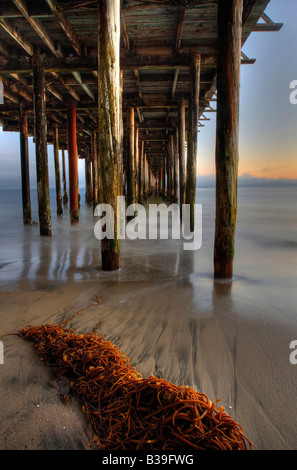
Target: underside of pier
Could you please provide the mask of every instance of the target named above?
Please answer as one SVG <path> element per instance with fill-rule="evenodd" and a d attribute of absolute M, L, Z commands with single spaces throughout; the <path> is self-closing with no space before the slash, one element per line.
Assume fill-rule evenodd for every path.
<path fill-rule="evenodd" d="M 282 25 L 272 21 L 264 12 L 270 0 L 122 0 L 41 0 L 2 0 L 0 7 L 0 78 L 3 84 L 4 103 L 0 105 L 0 121 L 4 131 L 20 132 L 20 144 L 24 224 L 31 222 L 29 176 L 28 136 L 33 136 L 35 142 L 40 234 L 50 236 L 52 232 L 49 194 L 47 144 L 54 144 L 57 205 L 56 210 L 59 215 L 68 210 L 72 224 L 79 224 L 79 201 L 78 158 L 84 159 L 86 168 L 86 201 L 95 206 L 100 202 L 111 204 L 115 210 L 118 195 L 126 195 L 127 204 L 141 202 L 153 191 L 158 191 L 169 203 L 190 204 L 191 230 L 195 225 L 194 214 L 199 134 L 214 112 L 217 117 L 216 171 L 217 185 L 215 246 L 214 251 L 214 277 L 232 279 L 237 201 L 239 94 L 241 64 L 252 64 L 256 61 L 241 51 L 251 33 L 261 31 L 278 31 Z M 120 265 L 120 243 L 116 226 L 113 240 L 102 240 L 102 267 L 106 270 L 117 270 Z M 65 165 L 65 151 L 68 151 L 69 181 L 66 186 Z M 63 163 L 60 170 L 60 149 Z"/>

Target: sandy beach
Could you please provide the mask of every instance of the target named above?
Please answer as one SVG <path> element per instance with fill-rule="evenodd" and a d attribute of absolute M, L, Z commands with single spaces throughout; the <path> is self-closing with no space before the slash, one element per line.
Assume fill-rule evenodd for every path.
<path fill-rule="evenodd" d="M 89 332 L 99 323 L 99 332 L 129 356 L 132 364 L 145 378 L 151 374 L 181 385 L 187 385 L 208 395 L 211 400 L 221 399 L 221 405 L 240 424 L 256 450 L 275 450 L 296 449 L 296 403 L 297 367 L 289 363 L 290 342 L 297 338 L 297 325 L 294 286 L 296 279 L 296 248 L 291 244 L 293 232 L 287 227 L 286 236 L 280 231 L 266 229 L 275 222 L 276 209 L 263 220 L 260 207 L 256 205 L 257 195 L 247 198 L 244 189 L 241 193 L 241 207 L 239 214 L 236 266 L 234 282 L 213 282 L 212 275 L 213 190 L 200 194 L 204 204 L 203 248 L 195 253 L 183 251 L 183 240 L 122 241 L 122 266 L 119 272 L 103 273 L 100 268 L 98 241 L 90 236 L 94 221 L 91 209 L 83 205 L 80 228 L 70 228 L 66 215 L 63 221 L 54 222 L 55 234 L 51 240 L 40 239 L 37 226 L 23 228 L 20 220 L 2 227 L 1 309 L 0 334 L 17 333 L 25 326 L 31 324 L 37 326 L 51 321 L 55 324 L 84 309 L 69 325 L 78 332 Z M 1 411 L 0 450 L 41 449 L 45 450 L 78 449 L 91 449 L 92 432 L 79 403 L 71 395 L 69 404 L 64 403 L 59 393 L 59 386 L 49 367 L 37 357 L 31 344 L 16 335 L 2 338 L 4 349 L 4 364 L 0 365 L 0 389 Z M 262 222 L 258 227 L 249 225 L 250 204 L 254 204 L 253 218 Z M 92 306 L 97 295 L 102 299 L 96 306 Z M 277 239 L 280 234 L 285 240 Z"/>

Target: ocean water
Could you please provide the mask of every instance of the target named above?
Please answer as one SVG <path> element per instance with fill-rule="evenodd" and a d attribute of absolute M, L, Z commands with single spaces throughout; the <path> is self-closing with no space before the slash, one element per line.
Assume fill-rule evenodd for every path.
<path fill-rule="evenodd" d="M 21 191 L 0 191 L 0 294 L 15 292 L 20 297 L 23 292 L 34 291 L 63 295 L 63 286 L 74 285 L 82 307 L 98 289 L 103 301 L 99 309 L 90 311 L 87 317 L 79 316 L 74 326 L 81 331 L 89 331 L 99 320 L 105 337 L 113 341 L 128 354 L 132 362 L 145 377 L 152 373 L 174 382 L 191 386 L 208 394 L 211 399 L 222 398 L 222 404 L 241 425 L 257 449 L 297 449 L 297 365 L 290 363 L 290 345 L 297 337 L 297 187 L 239 187 L 237 225 L 233 282 L 213 282 L 213 255 L 215 212 L 215 188 L 198 188 L 196 202 L 202 204 L 202 247 L 196 251 L 184 251 L 183 240 L 123 240 L 121 244 L 121 271 L 107 274 L 101 271 L 100 242 L 94 237 L 94 219 L 92 208 L 85 205 L 83 189 L 81 192 L 80 224 L 74 227 L 70 225 L 68 208 L 64 207 L 64 215 L 57 218 L 55 211 L 55 191 L 51 190 L 51 201 L 53 234 L 52 238 L 40 237 L 38 225 L 24 226 L 22 222 Z M 38 216 L 36 190 L 32 190 L 32 218 L 36 221 Z M 15 312 L 17 322 L 22 322 Z"/>
<path fill-rule="evenodd" d="M 94 237 L 94 224 L 99 219 L 94 217 L 92 207 L 85 206 L 84 197 L 84 189 L 81 190 L 80 224 L 72 228 L 69 222 L 69 208 L 65 205 L 63 216 L 57 217 L 55 209 L 55 190 L 51 189 L 51 208 L 53 237 L 48 239 L 39 236 L 38 224 L 24 226 L 22 222 L 22 211 L 21 192 L 17 190 L 0 190 L 0 279 L 1 287 L 12 287 L 23 281 L 31 282 L 32 286 L 42 279 L 46 282 L 50 280 L 56 281 L 79 280 L 104 276 L 100 269 L 100 242 Z M 280 290 L 285 290 L 297 281 L 297 187 L 239 187 L 234 272 L 234 281 L 240 280 L 254 283 L 273 284 L 281 283 Z M 121 279 L 142 278 L 150 279 L 181 278 L 190 276 L 194 278 L 212 278 L 215 216 L 215 188 L 198 188 L 196 202 L 202 205 L 202 247 L 196 251 L 183 251 L 183 240 L 123 240 L 121 258 Z M 38 222 L 37 189 L 31 190 L 32 220 Z"/>

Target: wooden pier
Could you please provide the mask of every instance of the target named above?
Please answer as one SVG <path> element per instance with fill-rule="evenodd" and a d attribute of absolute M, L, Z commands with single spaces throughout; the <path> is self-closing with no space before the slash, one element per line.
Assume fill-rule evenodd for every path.
<path fill-rule="evenodd" d="M 283 24 L 275 23 L 264 13 L 270 0 L 40 0 L 2 0 L 0 7 L 0 76 L 4 89 L 4 104 L 0 105 L 0 121 L 4 131 L 19 131 L 24 223 L 31 223 L 28 144 L 28 136 L 33 136 L 35 141 L 40 235 L 47 236 L 52 234 L 49 192 L 47 145 L 54 144 L 57 214 L 64 217 L 68 210 L 71 224 L 79 224 L 79 202 L 78 157 L 85 160 L 86 202 L 95 206 L 100 202 L 111 204 L 116 211 L 117 196 L 125 193 L 128 204 L 143 202 L 150 192 L 157 191 L 170 202 L 191 205 L 191 230 L 195 225 L 194 214 L 198 153 L 198 135 L 209 118 L 207 113 L 217 113 L 216 166 L 216 219 L 214 253 L 214 278 L 232 279 L 233 274 L 234 240 L 236 223 L 239 126 L 239 93 L 241 64 L 253 64 L 256 59 L 250 59 L 241 50 L 251 33 L 259 31 L 278 31 Z M 115 270 L 120 267 L 120 242 L 115 220 L 115 239 L 102 241 L 102 269 Z M 65 171 L 65 150 L 68 154 L 69 174 L 69 208 Z M 60 169 L 60 149 L 62 153 L 62 181 Z"/>

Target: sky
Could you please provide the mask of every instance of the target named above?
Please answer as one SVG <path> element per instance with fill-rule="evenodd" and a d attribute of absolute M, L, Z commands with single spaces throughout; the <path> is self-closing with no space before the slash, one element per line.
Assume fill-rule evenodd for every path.
<path fill-rule="evenodd" d="M 290 104 L 290 84 L 293 80 L 297 80 L 297 30 L 296 26 L 297 8 L 297 0 L 271 0 L 265 12 L 275 23 L 284 23 L 283 28 L 278 32 L 253 32 L 241 50 L 250 58 L 256 58 L 256 63 L 252 65 L 242 65 L 241 70 L 240 115 L 240 144 L 239 175 L 262 178 L 280 178 L 297 179 L 297 105 Z M 202 175 L 209 175 L 215 173 L 215 118 L 212 118 L 199 135 L 198 173 Z"/>
<path fill-rule="evenodd" d="M 283 28 L 278 32 L 253 32 L 241 50 L 250 58 L 256 58 L 256 63 L 252 65 L 242 65 L 241 70 L 240 113 L 240 145 L 239 176 L 242 178 L 297 179 L 297 105 L 291 104 L 290 99 L 291 90 L 290 83 L 297 79 L 297 30 L 296 26 L 297 8 L 297 0 L 271 0 L 265 12 L 275 23 L 284 23 Z M 0 126 L 0 189 L 20 187 L 21 179 L 19 148 L 19 134 L 3 132 Z M 211 120 L 203 123 L 205 127 L 200 130 L 198 141 L 198 174 L 205 178 L 215 174 L 215 135 L 216 121 L 214 113 L 209 113 Z M 35 157 L 33 139 L 29 137 L 30 180 L 31 188 L 36 187 L 36 176 Z M 54 187 L 54 166 L 53 145 L 48 145 L 48 152 L 50 187 Z M 84 162 L 79 159 L 79 174 L 80 186 L 84 188 Z"/>

